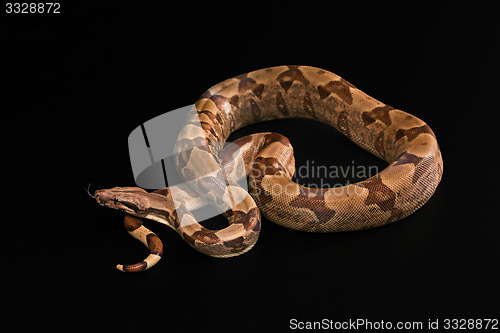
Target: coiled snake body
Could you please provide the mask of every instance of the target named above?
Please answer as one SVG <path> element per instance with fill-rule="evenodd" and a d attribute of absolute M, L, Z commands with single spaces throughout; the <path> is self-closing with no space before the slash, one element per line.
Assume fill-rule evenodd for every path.
<path fill-rule="evenodd" d="M 227 257 L 239 255 L 251 249 L 260 234 L 260 213 L 271 221 L 292 229 L 314 232 L 334 232 L 367 229 L 398 221 L 416 211 L 432 196 L 442 177 L 443 163 L 440 150 L 434 133 L 426 123 L 414 116 L 380 102 L 364 93 L 340 77 L 328 71 L 308 66 L 280 66 L 255 71 L 229 79 L 210 88 L 195 104 L 203 135 L 193 135 L 188 123 L 178 138 L 178 146 L 187 146 L 178 157 L 179 171 L 183 177 L 194 178 L 200 174 L 208 174 L 210 170 L 196 162 L 198 156 L 204 155 L 223 161 L 232 154 L 226 150 L 216 151 L 211 142 L 225 142 L 232 132 L 246 125 L 268 120 L 284 118 L 312 118 L 334 127 L 359 146 L 388 162 L 390 166 L 371 178 L 339 188 L 307 188 L 291 181 L 295 168 L 292 148 L 287 138 L 277 133 L 260 133 L 241 138 L 234 142 L 240 149 L 249 179 L 249 194 L 230 177 L 233 166 L 229 164 L 223 167 L 228 176 L 222 190 L 242 193 L 244 199 L 225 212 L 229 226 L 220 230 L 211 230 L 194 221 L 190 211 L 208 203 L 217 204 L 217 195 L 207 177 L 197 183 L 196 188 L 180 187 L 181 203 L 174 204 L 169 187 L 150 193 L 135 187 L 119 187 L 94 192 L 98 204 L 126 212 L 125 226 L 131 235 L 143 242 L 152 253 L 143 261 L 132 265 L 117 265 L 119 269 L 125 271 L 142 271 L 155 265 L 162 255 L 163 247 L 158 237 L 142 225 L 142 218 L 151 219 L 172 227 L 196 250 L 214 257 Z"/>

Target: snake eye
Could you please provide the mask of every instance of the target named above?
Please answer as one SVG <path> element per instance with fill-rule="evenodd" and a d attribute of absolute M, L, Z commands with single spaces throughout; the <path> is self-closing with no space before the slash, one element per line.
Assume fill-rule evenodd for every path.
<path fill-rule="evenodd" d="M 116 196 L 114 199 L 114 204 L 117 204 L 118 203 L 118 199 Z"/>

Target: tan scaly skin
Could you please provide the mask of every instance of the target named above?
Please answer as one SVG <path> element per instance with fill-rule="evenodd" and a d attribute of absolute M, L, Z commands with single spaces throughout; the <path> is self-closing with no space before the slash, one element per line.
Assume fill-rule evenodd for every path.
<path fill-rule="evenodd" d="M 334 232 L 367 229 L 398 221 L 416 211 L 432 196 L 442 177 L 443 163 L 436 137 L 428 125 L 416 117 L 382 103 L 367 95 L 337 75 L 321 69 L 305 66 L 279 66 L 252 72 L 229 79 L 210 88 L 196 103 L 197 117 L 182 130 L 177 143 L 180 153 L 177 162 L 180 175 L 189 180 L 199 178 L 192 188 L 180 186 L 178 192 L 183 193 L 179 204 L 175 207 L 169 188 L 151 193 L 132 187 L 96 191 L 95 196 L 99 204 L 126 212 L 125 226 L 130 233 L 149 247 L 151 253 L 142 263 L 117 267 L 124 271 L 142 271 L 156 264 L 162 254 L 162 245 L 157 236 L 142 225 L 142 217 L 172 226 L 195 250 L 216 257 L 227 257 L 239 255 L 251 249 L 260 234 L 260 213 L 271 221 L 292 229 L 314 232 Z M 207 165 L 196 163 L 201 157 L 213 161 L 216 154 L 220 160 L 230 159 L 228 151 L 217 152 L 210 143 L 226 141 L 232 132 L 244 126 L 258 122 L 283 118 L 312 118 L 332 126 L 362 148 L 388 162 L 389 166 L 377 175 L 357 183 L 338 188 L 322 189 L 304 187 L 293 182 L 294 165 L 293 150 L 286 138 L 276 133 L 253 134 L 235 141 L 241 150 L 249 180 L 249 194 L 236 184 L 230 165 L 224 166 L 227 186 L 221 189 L 209 181 Z M 195 221 L 189 211 L 207 204 L 216 204 L 218 190 L 243 194 L 244 199 L 225 213 L 229 226 L 220 230 L 208 230 Z M 196 119 L 201 123 L 202 135 L 194 135 L 190 128 Z"/>

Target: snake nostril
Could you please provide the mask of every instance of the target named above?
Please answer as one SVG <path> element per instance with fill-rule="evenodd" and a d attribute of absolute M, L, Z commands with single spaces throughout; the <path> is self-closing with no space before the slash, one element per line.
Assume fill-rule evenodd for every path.
<path fill-rule="evenodd" d="M 104 190 L 96 190 L 93 196 L 89 193 L 87 194 L 93 198 L 100 204 L 103 205 L 111 199 L 109 196 L 109 194 Z"/>

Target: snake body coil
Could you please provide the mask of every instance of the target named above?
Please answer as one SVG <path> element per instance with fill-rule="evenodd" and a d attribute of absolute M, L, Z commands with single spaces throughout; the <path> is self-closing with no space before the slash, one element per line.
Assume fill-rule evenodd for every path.
<path fill-rule="evenodd" d="M 260 133 L 241 138 L 234 142 L 240 149 L 249 179 L 249 194 L 229 176 L 221 190 L 240 194 L 244 199 L 225 212 L 230 226 L 220 230 L 208 230 L 194 220 L 190 211 L 208 203 L 217 205 L 218 195 L 208 177 L 202 177 L 193 188 L 179 186 L 176 191 L 182 193 L 180 203 L 174 204 L 169 188 L 150 193 L 139 188 L 123 187 L 96 191 L 95 196 L 98 203 L 129 213 L 124 222 L 127 230 L 149 248 L 151 253 L 142 263 L 117 267 L 125 271 L 140 271 L 152 267 L 160 258 L 163 249 L 160 239 L 142 225 L 142 217 L 166 224 L 175 230 L 196 250 L 214 257 L 226 257 L 239 255 L 249 250 L 256 242 L 260 229 L 260 213 L 273 222 L 292 229 L 314 232 L 329 232 L 348 231 L 372 228 L 397 221 L 411 214 L 419 208 L 432 196 L 442 177 L 443 163 L 440 150 L 434 133 L 426 123 L 414 116 L 380 102 L 364 93 L 342 78 L 325 70 L 307 66 L 280 66 L 255 71 L 226 80 L 209 89 L 196 103 L 196 115 L 202 127 L 202 136 L 189 130 L 189 122 L 179 136 L 178 147 L 183 153 L 178 156 L 178 169 L 183 178 L 194 179 L 211 172 L 198 162 L 202 156 L 223 161 L 229 158 L 230 152 L 214 149 L 213 142 L 225 142 L 233 131 L 252 123 L 281 118 L 312 118 L 334 127 L 359 146 L 389 163 L 388 167 L 371 178 L 339 188 L 307 188 L 291 181 L 295 169 L 293 151 L 288 139 L 277 133 Z M 223 169 L 231 177 L 233 165 L 227 164 Z"/>

